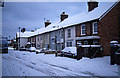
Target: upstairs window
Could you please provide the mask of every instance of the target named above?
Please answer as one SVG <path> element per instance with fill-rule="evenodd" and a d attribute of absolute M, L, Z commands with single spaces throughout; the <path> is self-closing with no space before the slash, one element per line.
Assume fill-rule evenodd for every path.
<path fill-rule="evenodd" d="M 38 39 L 39 42 L 39 36 L 37 37 Z"/>
<path fill-rule="evenodd" d="M 61 32 L 61 38 L 63 38 L 63 29 Z"/>
<path fill-rule="evenodd" d="M 93 25 L 93 34 L 97 34 L 98 32 L 98 27 L 97 22 L 94 22 Z"/>
<path fill-rule="evenodd" d="M 68 29 L 68 38 L 72 37 L 71 36 L 71 29 Z"/>
<path fill-rule="evenodd" d="M 82 25 L 81 26 L 81 35 L 85 35 L 86 33 L 85 28 L 85 24 L 84 24 Z"/>

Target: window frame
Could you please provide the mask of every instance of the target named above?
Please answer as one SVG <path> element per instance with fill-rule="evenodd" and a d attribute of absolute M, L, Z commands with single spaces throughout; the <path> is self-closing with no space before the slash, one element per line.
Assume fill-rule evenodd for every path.
<path fill-rule="evenodd" d="M 84 25 L 86 24 L 82 24 L 81 27 L 81 35 L 86 35 L 86 28 L 84 29 L 85 33 L 83 33 L 83 26 L 87 27 Z"/>
<path fill-rule="evenodd" d="M 98 34 L 98 23 L 97 22 L 93 22 L 92 27 L 93 25 L 93 34 Z M 95 25 L 93 24 L 97 23 L 97 32 L 95 32 Z"/>

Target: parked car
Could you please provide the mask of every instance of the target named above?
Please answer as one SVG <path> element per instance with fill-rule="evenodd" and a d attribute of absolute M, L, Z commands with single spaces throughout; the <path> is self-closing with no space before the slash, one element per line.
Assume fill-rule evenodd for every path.
<path fill-rule="evenodd" d="M 22 47 L 18 50 L 22 51 L 26 51 L 26 48 Z"/>
<path fill-rule="evenodd" d="M 1 52 L 0 53 L 8 53 L 8 44 L 7 39 L 3 38 L 1 39 L 0 40 L 0 51 L 3 51 Z"/>
<path fill-rule="evenodd" d="M 62 56 L 66 56 L 75 58 L 77 55 L 77 48 L 75 47 L 66 47 L 62 50 L 61 55 Z"/>
<path fill-rule="evenodd" d="M 48 51 L 51 51 L 51 49 L 43 48 L 42 49 L 38 49 L 36 50 L 36 54 L 41 53 Z"/>
<path fill-rule="evenodd" d="M 38 48 L 36 51 L 36 54 L 40 53 L 42 49 L 39 50 Z"/>
<path fill-rule="evenodd" d="M 34 47 L 30 47 L 29 50 L 31 52 L 35 52 L 36 50 L 36 48 Z"/>

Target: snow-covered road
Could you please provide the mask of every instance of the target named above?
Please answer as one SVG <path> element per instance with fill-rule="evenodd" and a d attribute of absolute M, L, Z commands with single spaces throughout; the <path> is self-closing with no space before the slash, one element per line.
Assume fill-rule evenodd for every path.
<path fill-rule="evenodd" d="M 10 49 L 8 54 L 3 54 L 2 57 L 2 75 L 5 76 L 118 76 L 118 69 L 117 65 L 110 65 L 110 57 L 107 56 L 102 58 L 93 58 L 95 59 L 83 58 L 83 59 L 78 61 L 75 59 L 64 57 L 55 57 L 55 55 L 53 54 L 46 54 L 48 55 L 40 54 L 36 54 L 32 52 L 33 53 L 26 51 L 19 51 Z"/>

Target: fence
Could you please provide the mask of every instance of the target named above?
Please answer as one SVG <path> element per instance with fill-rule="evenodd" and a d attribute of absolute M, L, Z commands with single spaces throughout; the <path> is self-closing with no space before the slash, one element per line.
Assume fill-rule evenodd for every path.
<path fill-rule="evenodd" d="M 101 57 L 102 56 L 102 52 L 103 50 L 101 46 L 99 45 L 82 45 L 78 47 L 77 50 L 77 57 L 78 61 L 80 59 L 82 59 L 82 57 L 88 57 L 92 59 L 92 58 L 97 57 Z"/>

